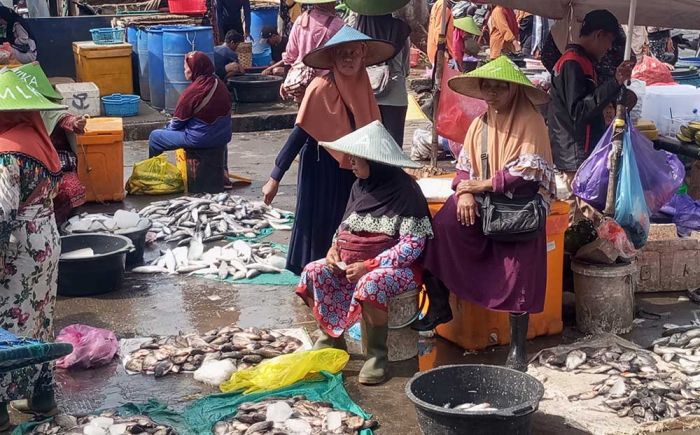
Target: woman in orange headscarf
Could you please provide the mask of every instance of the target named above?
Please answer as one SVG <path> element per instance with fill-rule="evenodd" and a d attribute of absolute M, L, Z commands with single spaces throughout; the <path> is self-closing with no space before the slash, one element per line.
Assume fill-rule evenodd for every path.
<path fill-rule="evenodd" d="M 431 63 L 435 66 L 437 53 L 439 36 L 442 30 L 443 20 L 443 13 L 446 17 L 447 23 L 445 35 L 446 37 L 446 49 L 448 55 L 454 57 L 454 43 L 453 39 L 454 27 L 454 21 L 451 9 L 445 4 L 444 0 L 437 0 L 432 7 L 428 30 L 427 45 L 427 53 Z M 443 11 L 444 7 L 448 10 Z"/>
<path fill-rule="evenodd" d="M 495 6 L 492 11 L 489 23 L 490 31 L 490 55 L 491 59 L 495 59 L 501 56 L 502 53 L 514 53 L 520 51 L 520 47 L 519 36 L 520 30 L 517 18 L 515 13 L 512 9 L 500 6 Z"/>
<path fill-rule="evenodd" d="M 306 264 L 325 257 L 332 241 L 333 235 L 341 221 L 355 177 L 349 169 L 347 158 L 340 153 L 332 153 L 319 146 L 318 142 L 332 142 L 363 126 L 381 118 L 365 67 L 384 62 L 396 54 L 397 48 L 389 42 L 372 39 L 351 27 L 345 26 L 322 47 L 304 56 L 304 63 L 313 68 L 330 70 L 330 74 L 316 77 L 307 89 L 298 114 L 295 127 L 278 155 L 269 180 L 263 188 L 264 201 L 269 205 L 278 193 L 280 181 L 296 157 L 300 155 L 295 222 L 292 232 L 286 268 L 298 275 Z"/>

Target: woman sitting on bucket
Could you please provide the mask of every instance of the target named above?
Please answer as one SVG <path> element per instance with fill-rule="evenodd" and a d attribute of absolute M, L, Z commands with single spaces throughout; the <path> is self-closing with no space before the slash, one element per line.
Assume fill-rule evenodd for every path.
<path fill-rule="evenodd" d="M 321 330 L 321 338 L 315 343 L 314 349 L 329 347 L 346 348 L 342 333 L 362 317 L 367 325 L 367 360 L 359 374 L 359 382 L 368 385 L 378 384 L 386 380 L 388 356 L 387 340 L 389 299 L 404 292 L 418 289 L 422 284 L 422 273 L 416 261 L 421 255 L 427 238 L 433 236 L 427 203 L 418 185 L 401 167 L 421 167 L 405 156 L 390 134 L 380 122 L 376 121 L 334 142 L 320 144 L 326 148 L 349 155 L 353 172 L 357 178 L 353 186 L 343 220 L 325 259 L 310 263 L 304 269 L 297 292 L 312 309 Z"/>

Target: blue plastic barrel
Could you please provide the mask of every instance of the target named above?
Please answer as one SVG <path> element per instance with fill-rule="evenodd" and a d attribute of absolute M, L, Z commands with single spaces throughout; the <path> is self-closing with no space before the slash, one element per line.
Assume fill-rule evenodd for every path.
<path fill-rule="evenodd" d="M 132 47 L 132 73 L 133 83 L 134 89 L 139 89 L 140 84 L 139 69 L 138 39 L 138 31 L 136 27 L 130 26 L 127 29 L 127 41 Z"/>
<path fill-rule="evenodd" d="M 271 48 L 267 47 L 258 53 L 253 53 L 252 60 L 252 66 L 257 67 L 266 67 L 272 64 Z"/>
<path fill-rule="evenodd" d="M 182 93 L 191 83 L 184 75 L 184 60 L 187 53 L 194 51 L 199 51 L 208 55 L 213 62 L 214 43 L 212 27 L 204 26 L 189 26 L 182 28 L 168 28 L 163 30 L 162 46 L 163 50 L 165 96 L 165 108 L 167 112 L 174 112 L 179 97 Z"/>
<path fill-rule="evenodd" d="M 164 77 L 163 62 L 162 26 L 154 26 L 147 29 L 148 51 L 148 66 L 147 70 L 149 86 L 150 102 L 153 107 L 159 110 L 164 109 L 165 105 Z"/>
<path fill-rule="evenodd" d="M 277 6 L 266 6 L 264 7 L 257 7 L 251 10 L 251 30 L 250 28 L 251 35 L 254 41 L 257 41 L 261 39 L 261 33 L 264 27 L 270 26 L 276 29 L 277 27 L 277 20 L 279 9 Z"/>
<path fill-rule="evenodd" d="M 139 28 L 136 30 L 137 36 L 138 66 L 138 72 L 137 76 L 139 79 L 140 86 L 139 87 L 141 99 L 145 101 L 150 101 L 149 70 L 148 32 L 145 28 Z"/>

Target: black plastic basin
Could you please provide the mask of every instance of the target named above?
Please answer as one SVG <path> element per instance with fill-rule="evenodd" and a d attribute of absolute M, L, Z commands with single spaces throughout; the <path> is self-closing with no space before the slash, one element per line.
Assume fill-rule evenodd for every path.
<path fill-rule="evenodd" d="M 280 98 L 279 91 L 284 79 L 278 76 L 257 74 L 247 74 L 234 77 L 228 80 L 228 86 L 234 100 L 240 103 L 275 102 Z"/>
<path fill-rule="evenodd" d="M 504 367 L 484 365 L 449 365 L 416 374 L 406 387 L 406 394 L 415 405 L 419 424 L 422 432 L 427 435 L 527 435 L 531 433 L 532 416 L 537 409 L 544 392 L 544 386 L 532 376 Z M 498 410 L 492 411 L 467 413 L 449 408 L 465 403 L 480 404 L 486 402 Z M 448 409 L 443 406 L 450 403 Z"/>

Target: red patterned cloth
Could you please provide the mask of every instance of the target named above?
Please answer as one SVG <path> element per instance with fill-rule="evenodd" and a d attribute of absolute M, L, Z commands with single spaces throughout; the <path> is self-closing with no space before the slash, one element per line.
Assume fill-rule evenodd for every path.
<path fill-rule="evenodd" d="M 68 219 L 73 209 L 86 203 L 86 188 L 79 180 L 76 172 L 65 172 L 58 185 L 58 192 L 54 200 L 54 210 L 56 217 L 57 224 L 60 225 Z"/>

